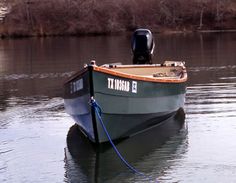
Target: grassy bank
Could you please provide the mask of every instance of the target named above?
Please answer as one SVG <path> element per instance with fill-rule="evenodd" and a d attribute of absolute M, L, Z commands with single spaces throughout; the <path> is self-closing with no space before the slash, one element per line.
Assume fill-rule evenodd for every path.
<path fill-rule="evenodd" d="M 147 0 L 98 0 L 50 0 L 46 1 L 38 0 L 12 0 L 7 2 L 6 6 L 11 10 L 4 18 L 0 25 L 0 35 L 7 37 L 32 36 L 78 35 L 89 34 L 110 34 L 131 31 L 140 27 L 145 27 L 157 32 L 167 33 L 174 32 L 183 32 L 209 30 L 231 30 L 236 29 L 236 0 Z"/>

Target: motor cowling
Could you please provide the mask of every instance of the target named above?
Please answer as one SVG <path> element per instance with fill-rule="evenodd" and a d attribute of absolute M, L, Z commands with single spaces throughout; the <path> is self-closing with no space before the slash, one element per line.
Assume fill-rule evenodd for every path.
<path fill-rule="evenodd" d="M 133 64 L 151 64 L 152 62 L 152 58 L 155 45 L 153 37 L 151 31 L 147 29 L 137 29 L 133 34 L 131 44 L 133 55 Z"/>

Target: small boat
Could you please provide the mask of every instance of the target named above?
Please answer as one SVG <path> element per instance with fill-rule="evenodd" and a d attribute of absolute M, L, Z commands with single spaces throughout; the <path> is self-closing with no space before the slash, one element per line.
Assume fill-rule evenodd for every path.
<path fill-rule="evenodd" d="M 184 62 L 170 61 L 166 61 L 162 64 L 150 64 L 152 54 L 154 45 L 149 39 L 153 39 L 149 30 L 139 28 L 136 32 L 132 42 L 132 46 L 134 57 L 133 65 L 109 64 L 98 66 L 95 61 L 92 61 L 66 81 L 64 85 L 64 102 L 66 112 L 71 115 L 82 132 L 94 143 L 103 143 L 109 140 L 100 122 L 95 110 L 91 105 L 90 102 L 95 99 L 101 110 L 101 117 L 108 132 L 112 140 L 116 140 L 130 137 L 136 134 L 158 126 L 177 111 L 184 106 L 186 88 L 187 74 Z M 143 48 L 143 56 L 139 49 L 137 56 L 135 48 Z M 140 38 L 141 35 L 142 39 L 136 39 L 136 37 Z M 145 46 L 136 46 L 140 44 Z"/>

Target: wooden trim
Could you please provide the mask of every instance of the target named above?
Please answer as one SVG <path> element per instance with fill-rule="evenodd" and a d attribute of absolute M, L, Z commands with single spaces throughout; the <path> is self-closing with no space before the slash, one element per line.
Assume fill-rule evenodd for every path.
<path fill-rule="evenodd" d="M 121 77 L 125 77 L 125 78 L 138 80 L 145 81 L 153 82 L 166 83 L 182 83 L 187 81 L 187 73 L 185 67 L 183 67 L 183 75 L 180 79 L 176 79 L 170 78 L 172 79 L 164 78 L 163 79 L 157 78 L 151 78 L 143 76 L 134 75 L 121 72 L 112 70 L 104 67 L 92 66 L 94 67 L 94 71 L 96 71 L 112 75 Z"/>
<path fill-rule="evenodd" d="M 120 68 L 154 68 L 159 66 L 160 68 L 161 64 L 153 64 L 149 65 L 151 64 L 147 64 L 137 65 L 139 64 L 135 65 L 113 65 L 106 64 L 99 66 L 99 67 L 111 69 L 109 68 L 113 69 Z"/>

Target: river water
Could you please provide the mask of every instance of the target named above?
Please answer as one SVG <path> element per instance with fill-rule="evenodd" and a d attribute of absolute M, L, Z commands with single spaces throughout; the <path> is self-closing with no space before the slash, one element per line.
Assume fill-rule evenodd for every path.
<path fill-rule="evenodd" d="M 236 85 L 236 33 L 206 33 L 204 34 L 155 35 L 156 45 L 154 63 L 159 63 L 165 60 L 185 60 L 189 77 L 186 97 L 185 112 L 181 111 L 179 115 L 168 120 L 186 121 L 183 128 L 179 133 L 174 130 L 164 131 L 153 131 L 140 135 L 118 144 L 118 148 L 124 156 L 132 165 L 145 174 L 145 176 L 134 175 L 121 163 L 109 145 L 96 149 L 89 144 L 74 125 L 73 120 L 65 113 L 63 103 L 63 82 L 76 71 L 91 60 L 95 59 L 98 65 L 113 62 L 131 63 L 130 35 L 113 36 L 54 38 L 10 39 L 0 40 L 0 183 L 63 182 L 123 182 L 161 182 L 166 183 L 181 182 L 236 182 L 236 142 Z M 156 134 L 162 134 L 161 138 Z"/>

